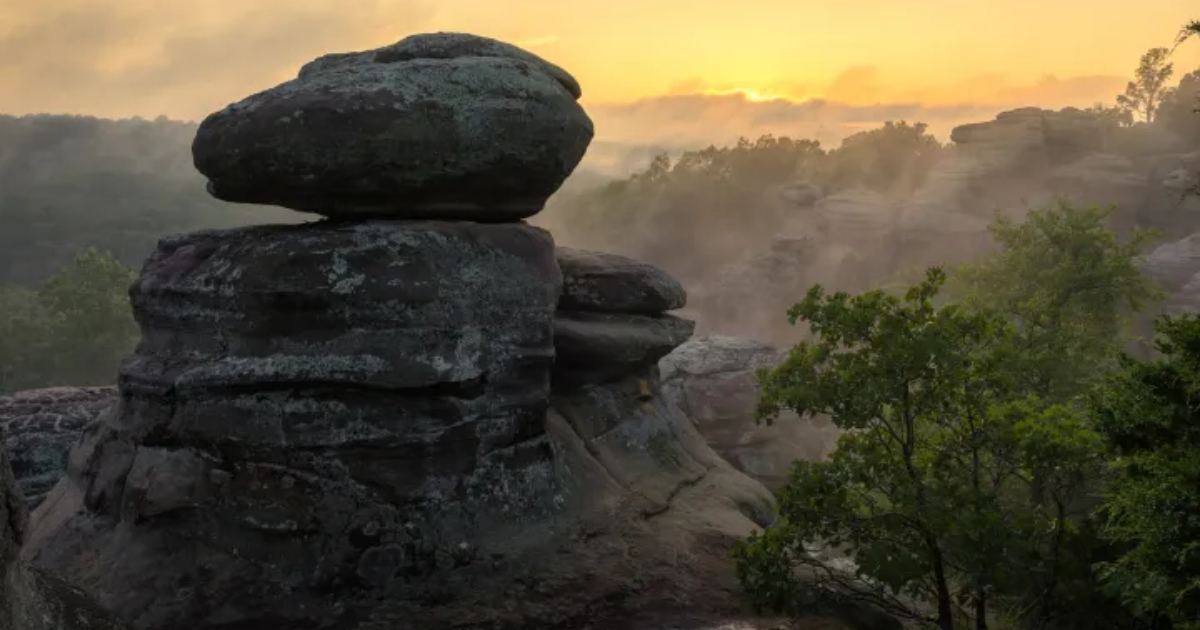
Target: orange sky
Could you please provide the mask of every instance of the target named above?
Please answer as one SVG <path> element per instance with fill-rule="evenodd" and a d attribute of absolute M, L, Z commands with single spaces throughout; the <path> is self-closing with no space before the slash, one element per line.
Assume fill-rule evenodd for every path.
<path fill-rule="evenodd" d="M 1183 22 L 1200 17 L 1197 0 L 915 0 L 381 0 L 4 0 L 0 5 L 0 113 L 69 112 L 114 117 L 138 115 L 196 119 L 240 97 L 289 78 L 302 63 L 322 53 L 375 47 L 415 32 L 445 30 L 476 32 L 521 44 L 570 70 L 584 85 L 585 102 L 597 121 L 599 138 L 618 142 L 643 140 L 657 129 L 658 140 L 692 142 L 708 137 L 770 131 L 836 136 L 891 118 L 922 119 L 939 129 L 1017 105 L 1065 106 L 1112 100 L 1146 48 L 1169 44 Z M 1184 71 L 1200 66 L 1200 43 L 1179 50 L 1176 64 Z M 741 95 L 715 96 L 736 89 L 752 94 L 783 95 L 796 102 L 761 103 Z"/>

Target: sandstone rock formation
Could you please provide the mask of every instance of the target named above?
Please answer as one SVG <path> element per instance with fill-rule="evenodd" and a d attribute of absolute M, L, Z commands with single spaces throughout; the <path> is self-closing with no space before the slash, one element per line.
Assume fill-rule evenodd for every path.
<path fill-rule="evenodd" d="M 554 327 L 556 358 L 555 383 L 561 389 L 584 383 L 601 383 L 653 367 L 658 360 L 691 336 L 695 326 L 693 321 L 665 314 L 686 305 L 686 295 L 680 283 L 659 269 L 621 256 L 559 247 L 557 255 L 565 289 L 559 302 Z"/>
<path fill-rule="evenodd" d="M 68 450 L 80 438 L 85 427 L 113 407 L 116 397 L 116 389 L 112 387 L 78 388 L 71 387 L 60 387 L 19 392 L 8 396 L 0 396 L 0 431 L 3 435 L 3 443 L 9 455 L 17 484 L 32 510 L 40 503 L 48 491 L 56 484 L 66 468 Z"/>
<path fill-rule="evenodd" d="M 72 450 L 66 474 L 35 513 L 23 555 L 28 561 L 79 586 L 139 630 L 229 630 L 249 628 L 368 630 L 576 627 L 595 614 L 616 620 L 633 611 L 729 612 L 738 609 L 738 591 L 726 553 L 732 542 L 773 519 L 770 492 L 716 455 L 677 406 L 662 395 L 656 362 L 691 334 L 692 322 L 664 313 L 684 303 L 683 289 L 662 272 L 619 257 L 556 250 L 548 232 L 511 219 L 529 214 L 574 164 L 589 136 L 558 106 L 579 95 L 566 73 L 489 40 L 440 35 L 406 40 L 383 50 L 319 59 L 295 82 L 216 115 L 200 132 L 194 150 L 218 193 L 245 201 L 288 203 L 331 214 L 354 214 L 387 198 L 387 216 L 201 232 L 163 239 L 130 291 L 143 340 L 120 368 L 118 405 Z M 350 130 L 412 130 L 430 112 L 465 116 L 449 127 L 434 119 L 412 143 L 387 141 L 412 159 L 416 175 L 398 185 L 372 178 L 411 175 L 373 167 L 363 154 L 397 165 Z M 381 85 L 435 95 L 452 92 L 450 114 L 431 103 L 354 111 L 349 104 L 378 104 Z M 307 101 L 302 128 L 272 118 Z M 404 220 L 425 213 L 437 216 L 487 218 L 487 223 Z M 328 159 L 329 176 L 294 185 L 322 165 Z M 552 160 L 520 162 L 532 144 Z M 255 198 L 246 191 L 273 182 L 279 192 Z"/>
<path fill-rule="evenodd" d="M 297 78 L 249 97 L 205 118 L 192 145 L 195 165 L 210 180 L 209 193 L 225 201 L 278 205 L 332 217 L 372 216 L 509 222 L 537 214 L 582 158 L 593 135 L 593 124 L 576 101 L 582 93 L 577 82 L 564 70 L 524 50 L 490 39 L 455 32 L 411 36 L 394 44 L 366 52 L 327 55 L 303 66 Z"/>
<path fill-rule="evenodd" d="M 25 501 L 14 477 L 6 449 L 0 449 L 0 630 L 124 630 L 125 626 L 112 615 L 98 606 L 82 591 L 19 560 L 17 556 L 27 529 L 28 514 Z"/>
<path fill-rule="evenodd" d="M 775 367 L 784 359 L 785 353 L 767 343 L 753 339 L 722 336 L 711 336 L 688 341 L 659 361 L 664 396 L 678 406 L 692 420 L 711 448 L 734 466 L 774 491 L 783 486 L 792 463 L 797 460 L 821 460 L 834 449 L 839 432 L 827 418 L 801 418 L 791 413 L 782 414 L 771 425 L 755 423 L 754 414 L 760 390 L 756 380 L 757 370 Z"/>

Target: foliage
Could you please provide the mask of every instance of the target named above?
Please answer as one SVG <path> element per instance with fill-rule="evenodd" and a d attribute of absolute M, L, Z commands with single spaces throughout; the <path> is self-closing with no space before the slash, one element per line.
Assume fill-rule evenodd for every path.
<path fill-rule="evenodd" d="M 822 173 L 815 177 L 819 183 L 832 190 L 860 187 L 871 189 L 888 196 L 904 196 L 913 191 L 925 180 L 941 153 L 942 145 L 929 133 L 924 123 L 909 124 L 903 120 L 898 123 L 888 122 L 882 127 L 854 134 L 844 139 L 838 149 L 828 153 Z"/>
<path fill-rule="evenodd" d="M 0 324 L 0 392 L 58 385 L 101 385 L 114 383 L 117 365 L 133 348 L 139 332 L 131 314 L 127 291 L 134 277 L 133 271 L 107 254 L 89 248 L 79 254 L 70 265 L 48 279 L 36 291 L 17 286 L 0 286 L 0 311 L 6 313 Z"/>
<path fill-rule="evenodd" d="M 1200 146 L 1200 95 L 1200 70 L 1195 70 L 1184 75 L 1179 81 L 1179 85 L 1165 96 L 1158 108 L 1158 122 L 1174 136 L 1179 138 L 1190 147 Z"/>
<path fill-rule="evenodd" d="M 734 145 L 685 152 L 676 159 L 664 154 L 655 157 L 646 168 L 624 179 L 570 198 L 555 200 L 552 211 L 567 238 L 583 246 L 603 246 L 669 269 L 684 281 L 711 277 L 722 266 L 742 256 L 749 245 L 767 240 L 777 232 L 784 211 L 773 195 L 782 186 L 803 181 L 827 193 L 859 185 L 892 195 L 906 195 L 923 182 L 942 149 L 923 124 L 899 122 L 849 136 L 839 148 L 827 152 L 815 141 L 765 135 L 755 140 L 741 139 Z"/>
<path fill-rule="evenodd" d="M 1134 80 L 1128 83 L 1124 94 L 1116 96 L 1118 105 L 1146 122 L 1153 122 L 1160 102 L 1167 88 L 1167 84 L 1174 71 L 1173 64 L 1168 61 L 1172 49 L 1164 48 L 1153 48 L 1146 52 L 1141 58 L 1134 75 Z"/>
<path fill-rule="evenodd" d="M 1050 405 L 1022 394 L 1012 360 L 1021 349 L 1015 327 L 1001 316 L 952 304 L 939 307 L 933 303 L 946 278 L 936 267 L 901 298 L 877 290 L 854 297 L 813 287 L 788 317 L 808 323 L 816 339 L 798 344 L 780 367 L 763 373 L 759 417 L 769 420 L 785 409 L 802 415 L 827 414 L 845 433 L 828 462 L 797 462 L 779 499 L 781 524 L 748 540 L 736 550 L 741 578 L 759 605 L 780 610 L 824 602 L 856 601 L 878 606 L 900 617 L 951 628 L 964 619 L 987 619 L 994 604 L 1021 618 L 1037 612 L 1056 586 L 1053 578 L 1038 580 L 1038 597 L 1006 601 L 1015 584 L 1039 573 L 1052 576 L 1064 559 L 1062 541 L 1071 516 L 1069 501 L 1089 478 L 1103 445 L 1072 406 Z M 1041 504 L 1031 500 L 1029 472 L 1053 461 L 1055 474 L 1043 482 L 1054 499 Z M 856 569 L 839 567 L 828 551 L 844 553 Z"/>
<path fill-rule="evenodd" d="M 1138 229 L 1122 241 L 1107 225 L 1115 207 L 1077 207 L 1060 198 L 1047 208 L 1032 209 L 1021 223 L 999 217 L 989 228 L 1001 251 L 975 263 L 963 265 L 956 273 L 954 287 L 956 296 L 975 309 L 1003 313 L 1016 323 L 1023 365 L 1020 371 L 1027 392 L 1055 402 L 1067 402 L 1087 391 L 1094 380 L 1112 366 L 1129 336 L 1130 317 L 1163 295 L 1142 270 L 1143 252 L 1157 233 Z"/>
<path fill-rule="evenodd" d="M 1104 508 L 1107 519 L 1104 535 L 1116 543 L 1127 545 L 1128 551 L 1115 561 L 1102 565 L 1102 575 L 1111 589 L 1137 610 L 1148 613 L 1160 612 L 1169 616 L 1179 630 L 1200 628 L 1200 421 L 1200 315 L 1190 314 L 1175 318 L 1164 318 L 1157 323 L 1159 358 L 1148 362 L 1126 359 L 1096 401 L 1097 426 L 1109 440 L 1118 457 L 1114 462 L 1115 477 L 1109 486 Z"/>
<path fill-rule="evenodd" d="M 1178 46 L 1192 37 L 1200 37 L 1200 20 L 1192 20 L 1184 25 L 1177 36 L 1175 45 Z"/>
<path fill-rule="evenodd" d="M 1118 106 L 1107 106 L 1101 103 L 1097 103 L 1083 110 L 1083 111 L 1097 118 L 1102 124 L 1107 133 L 1111 133 L 1116 129 L 1122 127 L 1127 127 L 1133 124 L 1133 113 L 1128 109 Z"/>

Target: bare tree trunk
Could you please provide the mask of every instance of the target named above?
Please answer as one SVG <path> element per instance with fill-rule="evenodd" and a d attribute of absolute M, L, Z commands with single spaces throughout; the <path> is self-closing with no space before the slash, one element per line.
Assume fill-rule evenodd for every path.
<path fill-rule="evenodd" d="M 976 594 L 974 604 L 975 630 L 987 630 L 987 618 L 986 614 L 987 608 L 987 596 L 983 589 L 979 589 Z"/>

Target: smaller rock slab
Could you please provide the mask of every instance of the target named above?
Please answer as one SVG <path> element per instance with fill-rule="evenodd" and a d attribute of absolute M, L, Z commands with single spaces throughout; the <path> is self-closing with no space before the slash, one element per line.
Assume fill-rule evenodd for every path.
<path fill-rule="evenodd" d="M 652 365 L 675 348 L 688 340 L 695 330 L 695 321 L 669 315 L 654 316 L 573 312 L 558 311 L 554 325 L 554 342 L 556 354 L 555 373 L 555 385 L 571 381 L 598 382 L 627 375 L 641 367 Z"/>
<path fill-rule="evenodd" d="M 559 247 L 555 253 L 564 278 L 564 291 L 559 303 L 560 310 L 655 315 L 684 307 L 687 301 L 686 292 L 679 282 L 664 271 L 654 266 L 614 254 Z"/>

